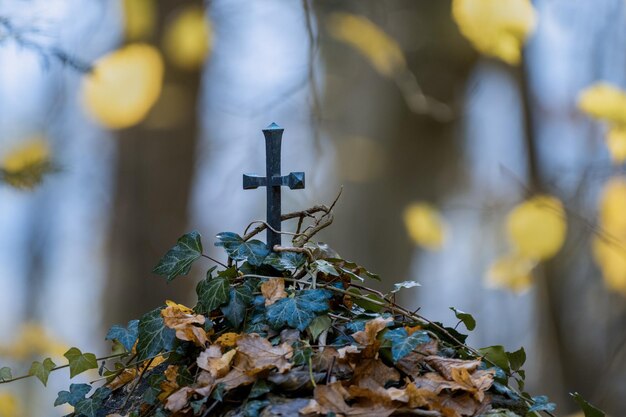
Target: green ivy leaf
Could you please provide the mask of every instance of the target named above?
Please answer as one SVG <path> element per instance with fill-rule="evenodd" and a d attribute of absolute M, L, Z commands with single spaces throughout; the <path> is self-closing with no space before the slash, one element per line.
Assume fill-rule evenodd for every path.
<path fill-rule="evenodd" d="M 131 320 L 126 327 L 119 325 L 115 325 L 111 327 L 106 336 L 104 340 L 116 340 L 121 343 L 128 352 L 132 351 L 132 349 L 138 337 L 138 328 L 139 320 Z"/>
<path fill-rule="evenodd" d="M 4 367 L 0 368 L 0 381 L 8 381 L 12 379 L 12 372 L 10 368 L 8 367 Z"/>
<path fill-rule="evenodd" d="M 520 371 L 520 369 L 524 364 L 526 360 L 526 355 L 525 351 L 522 346 L 519 350 L 512 352 L 508 352 L 506 353 L 508 360 L 510 364 L 510 368 L 514 371 Z M 525 375 L 522 372 L 521 374 L 524 378 Z"/>
<path fill-rule="evenodd" d="M 579 394 L 579 393 L 575 392 L 570 394 L 579 406 L 583 412 L 585 417 L 605 417 L 605 413 L 588 402 Z"/>
<path fill-rule="evenodd" d="M 449 307 L 455 314 L 456 318 L 462 322 L 464 324 L 468 331 L 471 331 L 475 329 L 476 325 L 476 321 L 474 317 L 470 314 L 463 311 L 459 310 L 454 307 Z"/>
<path fill-rule="evenodd" d="M 334 276 L 338 276 L 340 275 L 333 264 L 325 260 L 317 260 L 310 264 L 311 271 L 325 273 L 323 274 Z"/>
<path fill-rule="evenodd" d="M 315 318 L 308 327 L 311 333 L 313 341 L 317 340 L 320 334 L 330 328 L 332 322 L 328 315 L 323 315 Z"/>
<path fill-rule="evenodd" d="M 207 278 L 199 282 L 196 288 L 196 291 L 198 299 L 198 304 L 196 308 L 197 313 L 207 314 L 214 310 L 221 305 L 229 301 L 229 289 L 230 285 L 227 277 L 219 274 L 214 278 L 210 272 L 207 274 Z"/>
<path fill-rule="evenodd" d="M 393 295 L 394 294 L 405 288 L 411 288 L 420 286 L 422 285 L 415 281 L 402 281 L 404 282 L 395 283 L 394 285 L 394 289 L 390 291 Z"/>
<path fill-rule="evenodd" d="M 327 261 L 331 263 L 337 268 L 343 272 L 360 281 L 364 281 L 366 279 L 370 279 L 378 281 L 381 281 L 380 277 L 376 274 L 369 271 L 365 268 L 353 262 L 338 258 L 326 258 L 326 262 Z"/>
<path fill-rule="evenodd" d="M 29 375 L 35 376 L 42 382 L 44 386 L 46 386 L 50 372 L 57 366 L 50 358 L 46 358 L 43 362 L 34 361 L 31 366 L 29 371 Z"/>
<path fill-rule="evenodd" d="M 299 330 L 304 331 L 318 314 L 328 311 L 329 307 L 328 299 L 332 296 L 329 291 L 320 289 L 303 290 L 294 297 L 284 298 L 267 307 L 266 314 L 269 323 L 273 328 L 278 329 L 286 325 Z"/>
<path fill-rule="evenodd" d="M 229 323 L 235 328 L 239 328 L 242 324 L 245 318 L 247 309 L 251 303 L 253 298 L 250 289 L 246 286 L 236 287 L 230 288 L 230 298 L 229 303 L 221 308 L 221 309 Z"/>
<path fill-rule="evenodd" d="M 265 243 L 258 240 L 253 240 L 245 241 L 238 234 L 230 232 L 222 232 L 217 235 L 218 240 L 215 244 L 215 246 L 223 246 L 230 258 L 236 261 L 247 261 L 254 266 L 261 266 L 266 258 L 271 252 Z"/>
<path fill-rule="evenodd" d="M 90 391 L 92 387 L 88 384 L 71 384 L 69 390 L 70 391 L 60 391 L 54 403 L 54 406 L 58 406 L 66 403 L 70 405 L 75 407 L 79 402 L 83 400 Z"/>
<path fill-rule="evenodd" d="M 556 409 L 556 404 L 549 402 L 548 396 L 535 396 L 537 397 L 532 397 L 533 405 L 529 408 L 529 412 L 533 412 L 546 411 L 551 412 Z"/>
<path fill-rule="evenodd" d="M 508 357 L 503 347 L 504 346 L 496 345 L 494 346 L 486 347 L 478 350 L 485 359 L 494 364 L 506 372 L 507 374 L 510 373 L 510 366 Z"/>
<path fill-rule="evenodd" d="M 414 350 L 419 344 L 427 343 L 430 339 L 426 331 L 416 331 L 409 336 L 405 328 L 398 328 L 385 332 L 383 338 L 392 342 L 392 357 L 394 362 L 398 361 Z"/>
<path fill-rule="evenodd" d="M 70 379 L 90 369 L 94 369 L 98 368 L 96 356 L 92 353 L 82 353 L 77 347 L 72 347 L 63 355 L 69 360 L 70 375 Z"/>
<path fill-rule="evenodd" d="M 263 263 L 276 269 L 280 271 L 293 271 L 301 267 L 306 263 L 306 256 L 300 253 L 288 252 L 283 252 L 277 253 L 273 252 L 268 256 L 266 257 Z"/>
<path fill-rule="evenodd" d="M 266 381 L 262 379 L 258 379 L 253 385 L 249 395 L 248 394 L 248 398 L 252 399 L 260 397 L 271 391 L 271 388 Z"/>
<path fill-rule="evenodd" d="M 353 302 L 357 305 L 368 311 L 372 312 L 377 313 L 381 311 L 383 307 L 377 303 L 382 303 L 385 301 L 374 294 L 370 294 L 370 293 L 363 295 L 359 289 L 352 287 L 347 291 L 356 295 L 365 297 L 366 299 L 354 297 Z"/>
<path fill-rule="evenodd" d="M 103 403 L 105 400 L 112 392 L 109 388 L 105 387 L 99 387 L 90 398 L 87 398 L 78 402 L 75 407 L 75 411 L 78 415 L 86 417 L 100 417 L 105 416 L 106 412 L 103 406 Z"/>
<path fill-rule="evenodd" d="M 140 319 L 138 327 L 138 339 L 137 348 L 138 360 L 143 360 L 157 355 L 162 352 L 171 350 L 175 339 L 175 330 L 165 327 L 161 313 L 161 306 L 146 314 Z"/>
<path fill-rule="evenodd" d="M 197 231 L 193 231 L 179 238 L 175 246 L 168 251 L 154 268 L 153 272 L 159 275 L 165 276 L 168 282 L 180 275 L 187 275 L 189 272 L 194 261 L 201 257 L 202 253 L 201 235 Z"/>

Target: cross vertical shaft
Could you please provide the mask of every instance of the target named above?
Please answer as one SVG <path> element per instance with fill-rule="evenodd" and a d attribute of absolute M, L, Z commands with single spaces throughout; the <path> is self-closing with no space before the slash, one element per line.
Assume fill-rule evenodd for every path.
<path fill-rule="evenodd" d="M 267 228 L 267 243 L 270 248 L 281 244 L 281 185 L 275 183 L 274 178 L 281 178 L 281 146 L 283 130 L 277 126 L 273 129 L 271 124 L 268 128 L 263 130 L 266 144 L 266 178 L 271 179 L 266 186 L 267 196 L 267 222 L 270 227 Z"/>
<path fill-rule="evenodd" d="M 285 131 L 273 122 L 263 132 L 266 144 L 266 176 L 262 177 L 257 175 L 249 174 L 243 174 L 243 189 L 254 189 L 264 185 L 267 189 L 267 245 L 273 250 L 274 246 L 281 244 L 281 186 L 287 186 L 291 189 L 303 189 L 305 186 L 305 174 L 302 172 L 292 172 L 286 176 L 281 176 L 281 146 L 283 131 Z"/>

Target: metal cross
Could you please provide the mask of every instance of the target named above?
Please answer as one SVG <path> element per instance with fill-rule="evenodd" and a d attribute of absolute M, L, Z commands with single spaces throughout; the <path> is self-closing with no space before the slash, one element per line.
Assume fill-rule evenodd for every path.
<path fill-rule="evenodd" d="M 243 189 L 255 189 L 262 186 L 267 187 L 267 223 L 269 226 L 267 229 L 267 243 L 271 250 L 276 245 L 281 245 L 281 186 L 287 186 L 291 189 L 301 189 L 305 188 L 305 172 L 292 172 L 285 176 L 281 176 L 281 142 L 284 129 L 279 127 L 276 123 L 271 123 L 263 132 L 266 144 L 266 177 L 250 174 L 243 174 Z"/>

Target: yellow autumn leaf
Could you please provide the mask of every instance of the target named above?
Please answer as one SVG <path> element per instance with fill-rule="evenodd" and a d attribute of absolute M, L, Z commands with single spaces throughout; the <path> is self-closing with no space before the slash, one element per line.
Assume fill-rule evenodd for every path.
<path fill-rule="evenodd" d="M 161 92 L 164 68 L 161 56 L 157 49 L 146 44 L 136 43 L 117 50 L 101 58 L 96 62 L 92 73 L 86 75 L 83 81 L 82 90 L 83 100 L 88 111 L 96 121 L 109 128 L 125 128 L 135 125 L 143 120 L 157 100 Z"/>
<path fill-rule="evenodd" d="M 498 259 L 492 263 L 487 272 L 486 281 L 488 287 L 509 289 L 514 292 L 520 293 L 526 291 L 532 286 L 533 280 L 532 272 L 538 262 L 517 254 L 509 254 Z"/>
<path fill-rule="evenodd" d="M 22 415 L 18 400 L 13 394 L 9 393 L 0 393 L 0 417 L 18 417 Z"/>
<path fill-rule="evenodd" d="M 581 92 L 578 99 L 578 107 L 584 112 L 592 117 L 605 121 L 618 124 L 626 124 L 626 92 L 618 87 L 606 82 L 599 82 L 590 86 Z"/>
<path fill-rule="evenodd" d="M 349 45 L 361 53 L 380 74 L 387 76 L 392 76 L 398 72 L 406 69 L 406 61 L 403 53 L 397 42 L 376 25 L 368 19 L 364 17 L 345 13 L 333 13 L 328 20 L 327 27 L 329 34 L 336 39 Z"/>
<path fill-rule="evenodd" d="M 567 227 L 565 219 L 565 213 L 562 203 L 557 198 L 547 195 L 537 195 L 525 201 L 517 206 L 508 214 L 506 227 L 510 243 L 518 254 L 529 259 L 544 260 L 553 257 L 561 248 L 565 239 Z"/>
<path fill-rule="evenodd" d="M 599 223 L 601 231 L 593 240 L 592 246 L 594 259 L 601 270 L 606 287 L 614 291 L 620 292 L 626 296 L 626 218 L 624 214 L 626 210 L 626 177 L 612 177 L 605 185 L 600 199 L 599 210 Z"/>
<path fill-rule="evenodd" d="M 48 142 L 41 138 L 34 138 L 19 145 L 5 154 L 0 163 L 0 176 L 3 181 L 16 188 L 27 189 L 32 188 L 41 182 L 45 174 L 54 170 L 51 162 L 50 149 Z"/>
<path fill-rule="evenodd" d="M 626 240 L 622 239 L 609 239 L 602 237 L 595 237 L 593 241 L 593 253 L 594 259 L 599 266 L 602 273 L 603 279 L 606 286 L 609 290 L 618 292 L 626 297 Z"/>
<path fill-rule="evenodd" d="M 622 237 L 626 237 L 626 206 L 626 177 L 619 176 L 612 178 L 605 184 L 601 195 L 599 207 L 599 221 L 601 226 L 614 236 Z"/>
<path fill-rule="evenodd" d="M 459 28 L 460 32 L 469 40 L 478 51 L 484 54 L 498 58 L 509 64 L 514 65 L 520 62 L 522 48 L 526 40 L 532 33 L 536 25 L 536 13 L 530 0 L 454 0 L 452 4 L 452 15 Z"/>
<path fill-rule="evenodd" d="M 182 10 L 168 26 L 165 32 L 163 43 L 165 53 L 172 63 L 181 68 L 189 70 L 194 70 L 200 68 L 212 46 L 213 37 L 208 18 L 201 6 L 188 6 Z"/>
<path fill-rule="evenodd" d="M 38 323 L 28 322 L 23 324 L 14 339 L 7 344 L 0 344 L 0 356 L 10 358 L 16 360 L 25 360 L 31 357 L 56 356 L 61 357 L 70 348 L 48 334 L 45 328 Z"/>
<path fill-rule="evenodd" d="M 185 305 L 179 304 L 171 300 L 166 300 L 166 305 L 167 307 L 171 307 L 176 310 L 178 310 L 183 314 L 193 314 L 193 310 Z"/>
<path fill-rule="evenodd" d="M 124 24 L 126 39 L 131 41 L 135 41 L 148 38 L 154 31 L 156 24 L 156 7 L 155 0 L 123 0 Z"/>
<path fill-rule="evenodd" d="M 233 347 L 237 344 L 236 343 L 240 336 L 236 333 L 232 332 L 227 332 L 218 337 L 215 343 L 224 347 Z"/>
<path fill-rule="evenodd" d="M 610 129 L 607 135 L 607 145 L 612 161 L 616 164 L 620 164 L 626 161 L 626 126 L 615 126 Z"/>
<path fill-rule="evenodd" d="M 50 159 L 50 150 L 48 144 L 45 140 L 39 138 L 30 141 L 16 148 L 4 156 L 2 163 L 2 168 L 7 171 L 14 173 L 26 169 L 30 166 L 36 164 L 40 164 Z"/>
<path fill-rule="evenodd" d="M 428 249 L 435 250 L 440 249 L 445 242 L 446 236 L 446 228 L 444 220 L 436 208 L 427 203 L 418 202 L 410 205 L 404 210 L 404 221 L 409 235 L 415 243 Z"/>

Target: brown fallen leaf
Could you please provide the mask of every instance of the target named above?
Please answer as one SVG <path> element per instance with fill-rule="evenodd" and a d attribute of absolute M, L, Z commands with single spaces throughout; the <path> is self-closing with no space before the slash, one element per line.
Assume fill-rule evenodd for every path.
<path fill-rule="evenodd" d="M 393 318 L 386 318 L 378 317 L 365 323 L 365 328 L 363 331 L 355 332 L 352 336 L 356 342 L 364 346 L 370 345 L 374 343 L 379 332 L 386 328 L 389 323 L 393 322 Z"/>
<path fill-rule="evenodd" d="M 179 389 L 179 390 L 171 394 L 167 399 L 166 403 L 165 408 L 170 411 L 175 412 L 179 411 L 184 408 L 187 404 L 189 399 L 193 394 L 195 392 L 194 388 L 188 386 Z"/>
<path fill-rule="evenodd" d="M 479 367 L 481 363 L 481 359 L 471 360 L 467 360 L 448 358 L 433 355 L 425 358 L 426 362 L 443 376 L 449 380 L 452 380 L 452 369 L 464 369 L 471 373 Z"/>
<path fill-rule="evenodd" d="M 114 378 L 106 386 L 112 390 L 115 390 L 125 385 L 129 382 L 135 379 L 138 374 L 137 368 L 125 368 Z"/>
<path fill-rule="evenodd" d="M 226 391 L 231 390 L 244 385 L 249 385 L 255 382 L 256 378 L 247 374 L 236 368 L 232 368 L 227 375 L 222 378 L 220 378 L 215 381 L 215 385 L 219 384 L 223 384 Z"/>
<path fill-rule="evenodd" d="M 390 382 L 398 382 L 400 378 L 399 372 L 395 369 L 384 364 L 381 360 L 375 359 L 367 359 L 369 360 L 364 360 L 358 363 L 354 370 L 354 376 L 351 382 L 358 385 L 364 386 L 369 383 L 383 386 Z"/>
<path fill-rule="evenodd" d="M 203 325 L 206 320 L 204 316 L 193 314 L 192 310 L 185 306 L 167 300 L 167 307 L 161 311 L 161 315 L 164 321 L 164 325 L 169 328 L 176 330 L 176 337 L 181 340 L 193 342 L 199 346 L 205 346 L 208 340 L 205 330 L 197 325 Z"/>
<path fill-rule="evenodd" d="M 265 300 L 265 307 L 273 304 L 280 299 L 284 298 L 288 295 L 285 290 L 285 283 L 284 279 L 280 278 L 271 278 L 261 284 L 261 292 Z"/>
<path fill-rule="evenodd" d="M 202 370 L 198 376 L 196 381 L 195 388 L 196 393 L 203 397 L 208 397 L 214 389 L 216 380 L 209 372 Z"/>
<path fill-rule="evenodd" d="M 391 388 L 387 389 L 387 396 L 393 401 L 401 402 L 407 404 L 409 408 L 417 408 L 426 406 L 435 401 L 437 397 L 432 391 L 417 388 L 415 384 L 408 382 L 405 388 L 401 389 L 395 388 Z"/>
<path fill-rule="evenodd" d="M 317 385 L 314 391 L 314 399 L 307 406 L 299 411 L 303 414 L 324 414 L 333 413 L 341 415 L 354 417 L 365 416 L 387 417 L 393 413 L 397 407 L 379 403 L 367 402 L 350 405 L 346 403 L 346 399 L 350 396 L 349 392 L 344 388 L 340 382 L 336 382 L 328 385 Z"/>
<path fill-rule="evenodd" d="M 403 372 L 408 375 L 415 377 L 419 376 L 422 372 L 422 365 L 424 364 L 426 356 L 436 355 L 439 350 L 438 341 L 433 338 L 426 343 L 418 345 L 414 350 L 402 358 L 396 363 L 396 367 Z"/>
<path fill-rule="evenodd" d="M 285 372 L 293 366 L 288 360 L 293 356 L 293 349 L 289 344 L 285 343 L 278 346 L 274 346 L 266 339 L 256 334 L 246 334 L 241 336 L 237 342 L 237 367 L 245 372 L 249 375 L 255 375 L 265 370 L 270 369 L 277 368 L 280 373 Z"/>
<path fill-rule="evenodd" d="M 467 417 L 481 415 L 490 407 L 490 401 L 478 402 L 468 393 L 461 395 L 455 395 L 448 393 L 444 393 L 438 397 L 438 404 L 432 408 L 439 411 L 446 417 Z"/>
<path fill-rule="evenodd" d="M 492 370 L 477 370 L 482 360 L 466 360 L 446 358 L 435 356 L 430 356 L 424 359 L 428 364 L 440 373 L 446 380 L 455 382 L 458 386 L 458 389 L 464 390 L 472 394 L 481 403 L 484 398 L 484 392 L 490 388 L 493 382 L 495 372 Z"/>
<path fill-rule="evenodd" d="M 234 348 L 223 354 L 220 347 L 216 345 L 211 345 L 205 351 L 201 352 L 196 361 L 198 367 L 210 373 L 215 378 L 220 378 L 226 375 L 230 370 L 232 361 L 237 352 Z"/>
<path fill-rule="evenodd" d="M 318 351 L 314 353 L 311 364 L 314 371 L 319 372 L 327 372 L 332 371 L 332 375 L 340 379 L 350 379 L 353 373 L 353 369 L 345 359 L 345 355 L 341 358 L 338 350 L 327 345 L 323 350 Z"/>

